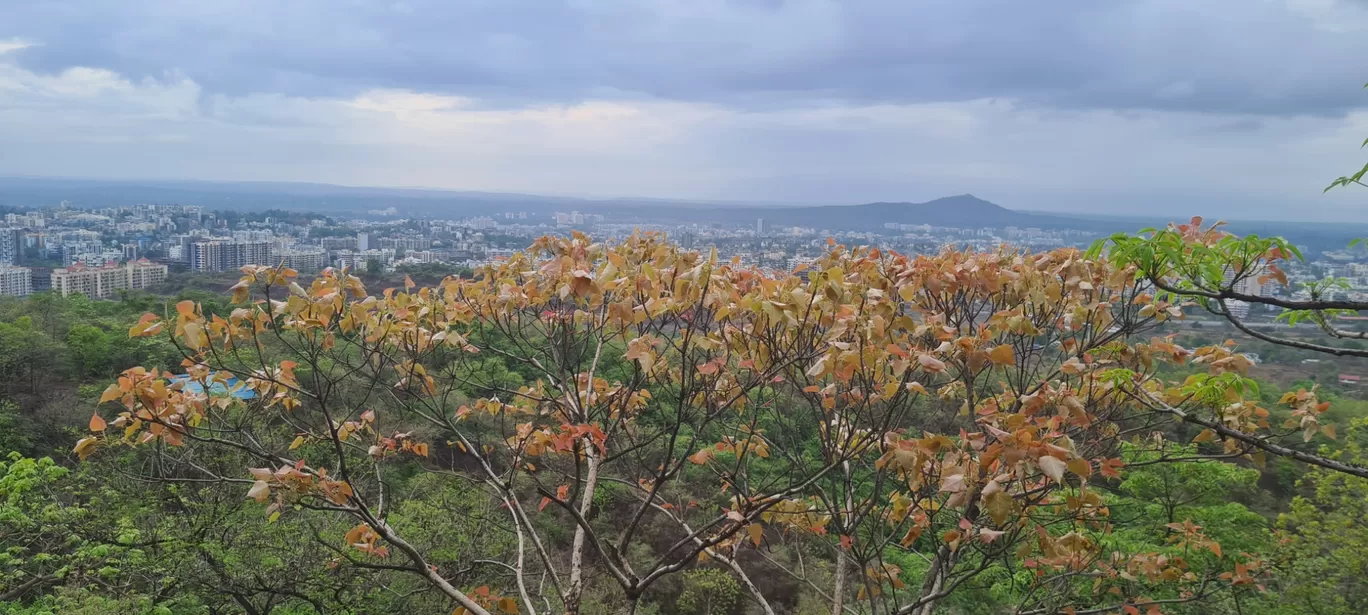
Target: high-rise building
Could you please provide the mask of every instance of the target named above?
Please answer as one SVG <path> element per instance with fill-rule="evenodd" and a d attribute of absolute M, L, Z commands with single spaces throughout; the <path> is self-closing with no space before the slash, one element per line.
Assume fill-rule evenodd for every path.
<path fill-rule="evenodd" d="M 0 295 L 11 296 L 28 296 L 32 291 L 32 271 L 28 268 L 9 265 L 0 265 Z"/>
<path fill-rule="evenodd" d="M 0 264 L 19 264 L 23 261 L 24 247 L 24 232 L 22 228 L 14 227 L 2 227 L 0 231 Z"/>
<path fill-rule="evenodd" d="M 194 271 L 209 272 L 232 271 L 247 265 L 271 265 L 270 242 L 264 241 L 251 241 L 241 242 L 222 240 L 198 241 L 192 245 L 189 260 L 190 269 Z"/>
<path fill-rule="evenodd" d="M 1242 275 L 1238 281 L 1234 281 L 1235 275 L 1233 270 L 1227 269 L 1223 275 L 1222 286 L 1229 286 L 1231 290 L 1237 293 L 1254 296 L 1270 296 L 1276 294 L 1280 288 L 1279 283 L 1271 278 L 1261 281 L 1266 275 L 1268 271 L 1267 266 L 1260 266 L 1254 271 L 1246 275 Z M 1352 264 L 1349 269 L 1352 271 Z"/>
<path fill-rule="evenodd" d="M 431 239 L 424 237 L 403 236 L 399 237 L 386 237 L 380 238 L 376 241 L 378 249 L 389 249 L 409 251 L 410 250 L 427 250 L 431 248 Z M 358 240 L 358 251 L 366 251 L 367 248 L 360 248 Z"/>
<path fill-rule="evenodd" d="M 756 236 L 762 236 L 766 234 L 767 229 L 764 218 L 757 218 L 756 223 Z"/>
<path fill-rule="evenodd" d="M 370 249 L 369 240 L 369 233 L 365 232 L 361 232 L 356 235 L 355 248 L 356 250 L 364 252 Z"/>
<path fill-rule="evenodd" d="M 324 237 L 320 239 L 320 245 L 327 250 L 356 250 L 362 234 L 360 234 L 356 237 Z"/>
<path fill-rule="evenodd" d="M 79 264 L 71 267 L 55 269 L 51 274 L 51 289 L 65 296 L 80 294 L 93 298 L 110 298 L 115 296 L 119 290 L 144 289 L 165 280 L 168 270 L 166 265 L 153 263 L 144 258 L 121 265 L 110 264 L 100 267 L 89 267 Z"/>
<path fill-rule="evenodd" d="M 317 272 L 324 268 L 329 261 L 328 252 L 323 248 L 311 247 L 296 247 L 273 251 L 271 258 L 272 266 L 282 264 L 287 268 L 300 272 Z"/>

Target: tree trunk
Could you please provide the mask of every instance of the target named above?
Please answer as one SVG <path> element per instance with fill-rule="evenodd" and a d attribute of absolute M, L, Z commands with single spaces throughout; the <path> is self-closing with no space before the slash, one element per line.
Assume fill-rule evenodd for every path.
<path fill-rule="evenodd" d="M 587 537 L 586 528 L 577 524 L 572 545 L 568 593 L 565 607 L 566 613 L 578 613 L 583 591 L 583 573 L 585 544 Z M 598 477 L 600 461 L 593 442 L 586 438 L 586 469 L 584 485 L 579 506 L 580 516 L 587 521 L 592 505 Z"/>
<path fill-rule="evenodd" d="M 845 588 L 847 581 L 848 555 L 845 549 L 842 548 L 837 550 L 832 595 L 832 615 L 843 615 L 844 605 Z"/>

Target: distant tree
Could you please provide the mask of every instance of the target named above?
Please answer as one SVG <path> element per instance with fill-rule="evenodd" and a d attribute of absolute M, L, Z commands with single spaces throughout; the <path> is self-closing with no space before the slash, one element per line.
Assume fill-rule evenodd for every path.
<path fill-rule="evenodd" d="M 108 376 L 114 344 L 110 336 L 98 327 L 85 324 L 76 324 L 69 330 L 65 340 L 72 363 L 72 368 L 79 378 L 91 376 Z"/>

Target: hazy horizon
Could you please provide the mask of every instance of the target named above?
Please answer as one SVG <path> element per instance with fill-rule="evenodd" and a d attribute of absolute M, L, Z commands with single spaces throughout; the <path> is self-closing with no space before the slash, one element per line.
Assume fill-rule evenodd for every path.
<path fill-rule="evenodd" d="M 581 201 L 590 207 L 612 205 L 617 201 L 636 203 L 656 201 L 669 204 L 692 204 L 704 209 L 733 207 L 778 209 L 791 208 L 856 206 L 877 203 L 873 201 L 851 202 L 817 202 L 733 201 L 694 199 L 648 195 L 587 195 L 465 190 L 419 186 L 358 185 L 318 182 L 263 180 L 221 180 L 190 178 L 108 178 L 0 174 L 0 205 L 22 205 L 5 201 L 5 181 L 14 180 L 85 183 L 109 185 L 144 186 L 151 190 L 159 189 L 158 184 L 182 184 L 231 187 L 236 186 L 305 186 L 341 189 L 338 195 L 354 198 L 360 194 L 346 194 L 346 191 L 410 191 L 453 196 L 529 197 L 539 199 L 574 201 Z M 1293 215 L 1276 218 L 1265 218 L 1242 216 L 1212 216 L 1198 212 L 1181 216 L 1171 216 L 1159 213 L 1092 211 L 1073 212 L 1060 210 L 1021 208 L 1007 202 L 999 202 L 971 193 L 941 195 L 923 200 L 883 201 L 916 205 L 961 196 L 974 197 L 1011 211 L 1020 213 L 1137 223 L 1153 223 L 1159 220 L 1184 221 L 1192 215 L 1200 215 L 1212 220 L 1255 224 L 1268 223 L 1299 222 L 1320 225 L 1346 224 L 1368 226 L 1368 220 L 1345 220 L 1335 221 L 1311 220 Z M 327 213 L 327 207 L 305 207 L 295 209 Z M 212 208 L 226 206 L 221 203 L 202 203 Z M 424 198 L 410 195 L 396 198 L 411 198 L 420 201 Z M 266 190 L 264 194 L 293 194 Z M 385 196 L 376 196 L 377 204 L 382 204 Z M 783 220 L 773 220 L 777 224 Z"/>

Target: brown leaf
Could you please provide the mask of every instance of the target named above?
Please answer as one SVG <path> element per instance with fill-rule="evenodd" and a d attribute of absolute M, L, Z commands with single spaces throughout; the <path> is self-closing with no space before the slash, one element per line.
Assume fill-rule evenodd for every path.
<path fill-rule="evenodd" d="M 1066 465 L 1069 471 L 1084 479 L 1090 478 L 1092 472 L 1092 466 L 1088 460 L 1076 457 L 1069 460 Z"/>

